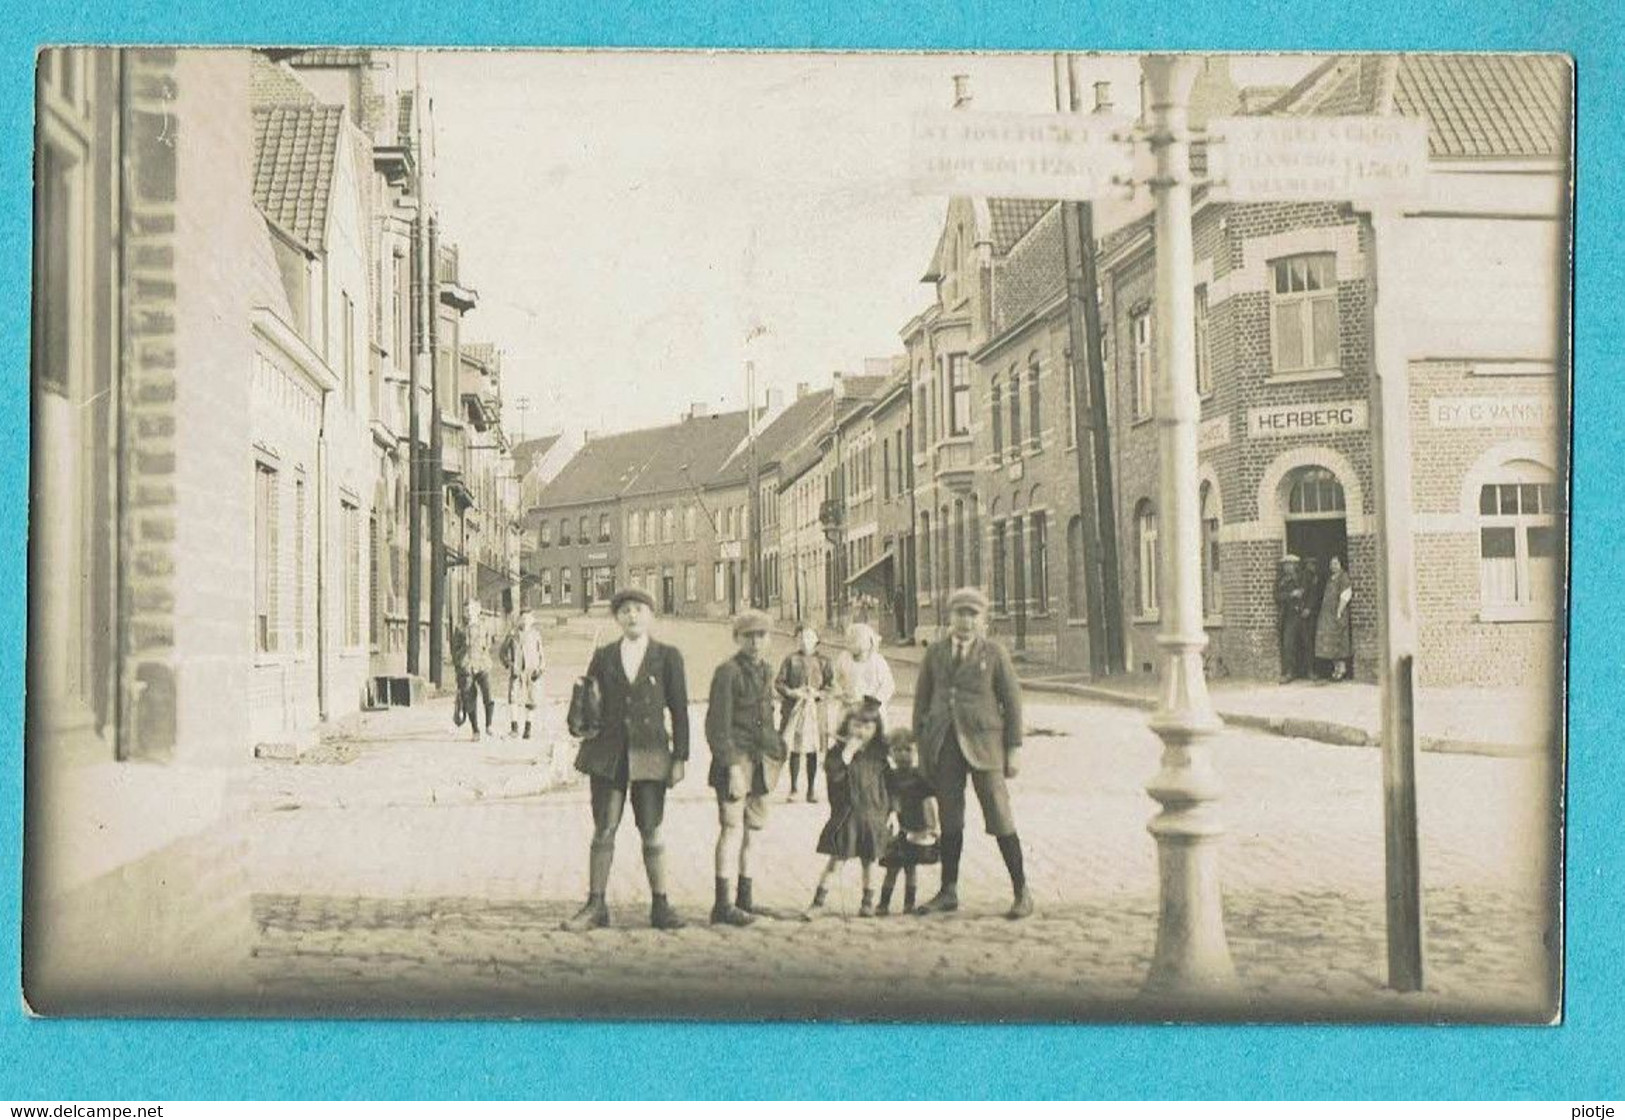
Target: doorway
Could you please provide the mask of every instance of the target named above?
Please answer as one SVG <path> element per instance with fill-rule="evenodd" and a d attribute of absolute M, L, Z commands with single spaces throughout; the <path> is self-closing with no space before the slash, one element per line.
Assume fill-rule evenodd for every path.
<path fill-rule="evenodd" d="M 1335 556 L 1347 567 L 1347 527 L 1344 489 L 1332 472 L 1322 467 L 1303 467 L 1288 476 L 1287 508 L 1284 517 L 1286 529 L 1285 550 L 1305 561 L 1313 560 L 1320 577 L 1324 579 L 1330 557 Z"/>
<path fill-rule="evenodd" d="M 669 616 L 675 614 L 676 602 L 674 578 L 669 569 L 663 572 L 661 585 L 662 613 Z"/>

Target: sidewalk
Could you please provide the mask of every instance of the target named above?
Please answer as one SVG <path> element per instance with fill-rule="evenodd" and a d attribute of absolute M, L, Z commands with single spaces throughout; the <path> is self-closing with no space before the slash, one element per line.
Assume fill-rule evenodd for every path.
<path fill-rule="evenodd" d="M 1226 723 L 1281 735 L 1343 745 L 1374 746 L 1380 742 L 1380 691 L 1377 685 L 1363 682 L 1299 681 L 1286 684 L 1239 680 L 1209 681 L 1212 703 Z M 1555 698 L 1533 689 L 1423 688 L 1417 690 L 1416 713 L 1419 748 L 1428 751 L 1505 756 L 1536 756 L 1551 753 L 1558 731 L 1553 712 Z M 1017 670 L 1027 691 L 1069 694 L 1148 709 L 1155 706 L 1157 683 L 1150 675 L 1134 674 L 1091 683 L 1088 676 L 1051 663 L 1017 662 Z M 924 646 L 887 646 L 883 653 L 893 661 L 917 666 L 924 657 Z"/>
<path fill-rule="evenodd" d="M 499 700 L 496 711 L 497 736 L 486 735 L 476 743 L 467 725 L 454 725 L 452 698 L 439 696 L 419 705 L 365 713 L 342 728 L 324 734 L 318 746 L 295 759 L 259 759 L 239 795 L 256 811 L 289 811 L 294 809 L 452 805 L 531 796 L 569 783 L 573 776 L 574 745 L 565 731 L 566 700 L 551 696 L 538 709 L 531 739 L 507 738 L 507 706 Z"/>

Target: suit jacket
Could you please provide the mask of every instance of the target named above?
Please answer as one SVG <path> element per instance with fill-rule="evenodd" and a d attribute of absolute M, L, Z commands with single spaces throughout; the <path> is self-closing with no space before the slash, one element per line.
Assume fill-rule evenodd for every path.
<path fill-rule="evenodd" d="M 578 771 L 614 781 L 625 758 L 629 781 L 667 781 L 674 761 L 688 760 L 690 739 L 686 674 L 680 651 L 651 638 L 636 681 L 628 681 L 621 659 L 619 639 L 595 650 L 586 673 L 597 681 L 602 701 L 602 718 L 600 734 L 582 742 L 575 764 Z"/>
<path fill-rule="evenodd" d="M 736 764 L 760 770 L 760 778 L 752 781 L 753 792 L 765 793 L 775 786 L 788 751 L 773 721 L 774 684 L 772 675 L 765 661 L 757 662 L 736 654 L 717 668 L 713 677 L 706 720 L 706 737 L 713 757 L 708 778 L 713 788 L 726 789 L 728 768 Z"/>
<path fill-rule="evenodd" d="M 934 777 L 948 730 L 956 732 L 962 755 L 974 770 L 1003 770 L 1007 753 L 1021 748 L 1023 730 L 1020 685 L 1007 651 L 984 636 L 975 637 L 957 670 L 953 664 L 953 639 L 947 636 L 928 647 L 917 684 L 913 712 L 913 726 L 920 751 L 922 771 Z"/>

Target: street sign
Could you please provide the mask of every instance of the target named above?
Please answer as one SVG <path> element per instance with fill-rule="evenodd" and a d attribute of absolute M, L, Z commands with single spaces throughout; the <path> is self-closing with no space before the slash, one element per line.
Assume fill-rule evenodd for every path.
<path fill-rule="evenodd" d="M 910 181 L 916 194 L 1088 201 L 1110 193 L 1120 183 L 1128 183 L 1132 172 L 1131 146 L 1120 137 L 1128 125 L 1123 119 L 1106 115 L 981 112 L 963 109 L 918 113 L 913 120 Z"/>
<path fill-rule="evenodd" d="M 1214 200 L 1242 202 L 1347 201 L 1363 206 L 1414 202 L 1423 193 L 1428 151 L 1426 121 L 1402 117 L 1243 117 L 1215 119 L 1209 123 L 1209 173 Z"/>

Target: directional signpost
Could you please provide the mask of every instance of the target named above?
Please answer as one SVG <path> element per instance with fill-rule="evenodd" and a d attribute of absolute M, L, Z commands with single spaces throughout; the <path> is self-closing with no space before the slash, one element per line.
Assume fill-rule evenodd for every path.
<path fill-rule="evenodd" d="M 1092 200 L 1129 183 L 1132 172 L 1131 147 L 1122 141 L 1129 122 L 1109 115 L 1000 113 L 949 110 L 916 115 L 913 126 L 911 164 L 914 191 L 923 194 L 1054 200 Z"/>
<path fill-rule="evenodd" d="M 1365 210 L 1369 233 L 1369 272 L 1375 292 L 1371 321 L 1373 365 L 1369 406 L 1373 443 L 1378 551 L 1379 627 L 1389 984 L 1400 991 L 1418 991 L 1423 985 L 1420 870 L 1415 778 L 1414 672 L 1418 613 L 1411 528 L 1412 488 L 1409 385 L 1396 260 L 1403 231 L 1397 208 L 1424 195 L 1428 150 L 1427 126 L 1422 120 L 1391 117 L 1274 118 L 1250 117 L 1211 121 L 1210 167 L 1217 196 L 1240 202 L 1348 201 Z"/>

